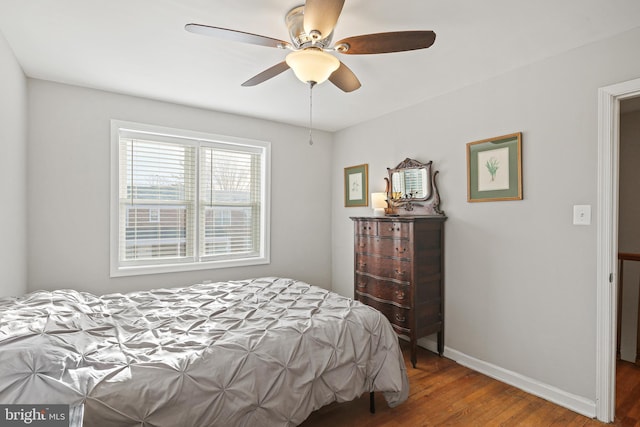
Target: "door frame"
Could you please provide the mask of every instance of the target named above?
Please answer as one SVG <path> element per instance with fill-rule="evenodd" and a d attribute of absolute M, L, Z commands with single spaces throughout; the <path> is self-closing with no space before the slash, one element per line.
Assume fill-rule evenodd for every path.
<path fill-rule="evenodd" d="M 613 422 L 615 414 L 615 404 L 617 301 L 617 259 L 618 235 L 619 156 L 620 100 L 640 96 L 640 79 L 635 79 L 598 89 L 598 154 L 597 263 L 597 300 L 596 375 L 596 415 L 598 420 L 605 422 Z"/>

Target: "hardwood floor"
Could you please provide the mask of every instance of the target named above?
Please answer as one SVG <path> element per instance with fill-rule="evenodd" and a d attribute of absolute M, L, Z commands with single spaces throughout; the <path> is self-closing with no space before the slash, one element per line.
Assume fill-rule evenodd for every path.
<path fill-rule="evenodd" d="M 629 362 L 618 361 L 616 375 L 616 426 L 640 426 L 640 367 Z"/>
<path fill-rule="evenodd" d="M 628 362 L 619 362 L 617 372 L 617 394 L 616 419 L 613 424 L 605 424 L 581 415 L 471 370 L 423 349 L 419 349 L 417 369 L 413 369 L 408 359 L 408 347 L 403 342 L 403 351 L 408 369 L 410 385 L 410 395 L 406 402 L 395 408 L 388 407 L 381 393 L 376 393 L 376 414 L 369 414 L 369 394 L 353 402 L 329 405 L 313 413 L 301 426 L 306 427 L 396 427 L 441 426 L 572 426 L 595 427 L 618 426 L 640 426 L 640 368 Z"/>

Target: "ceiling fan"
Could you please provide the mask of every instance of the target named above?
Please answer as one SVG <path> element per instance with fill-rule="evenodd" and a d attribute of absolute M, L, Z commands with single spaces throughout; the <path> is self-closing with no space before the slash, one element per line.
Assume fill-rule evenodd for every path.
<path fill-rule="evenodd" d="M 313 86 L 328 80 L 345 92 L 351 92 L 361 87 L 360 81 L 348 67 L 329 52 L 336 52 L 342 54 L 375 54 L 407 51 L 428 48 L 434 43 L 436 35 L 433 31 L 404 31 L 369 34 L 345 38 L 331 45 L 333 32 L 343 7 L 345 0 L 306 0 L 305 4 L 295 7 L 286 14 L 285 20 L 292 43 L 268 37 L 235 30 L 192 23 L 186 25 L 185 29 L 190 32 L 235 41 L 264 46 L 291 50 L 285 60 L 269 68 L 244 82 L 241 86 L 254 86 L 274 77 L 291 68 L 300 80 Z"/>

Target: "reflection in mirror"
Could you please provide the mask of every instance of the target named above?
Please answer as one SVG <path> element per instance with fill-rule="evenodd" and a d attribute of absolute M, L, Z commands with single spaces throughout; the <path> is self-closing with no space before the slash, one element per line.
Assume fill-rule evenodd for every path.
<path fill-rule="evenodd" d="M 418 168 L 416 169 L 407 169 L 394 172 L 391 177 L 392 192 L 393 192 L 395 198 L 407 198 L 424 199 L 430 197 L 427 179 L 427 170 L 424 168 Z"/>

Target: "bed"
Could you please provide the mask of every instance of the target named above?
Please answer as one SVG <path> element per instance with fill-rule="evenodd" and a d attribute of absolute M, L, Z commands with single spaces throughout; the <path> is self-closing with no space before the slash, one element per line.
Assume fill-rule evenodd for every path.
<path fill-rule="evenodd" d="M 301 281 L 273 277 L 99 296 L 71 290 L 39 291 L 20 297 L 0 298 L 0 404 L 66 404 L 84 409 L 84 426 L 296 426 L 303 422 L 311 412 L 332 402 L 349 401 L 371 391 L 382 391 L 389 406 L 397 406 L 408 397 L 408 383 L 405 366 L 396 335 L 383 315 L 368 306 Z"/>

